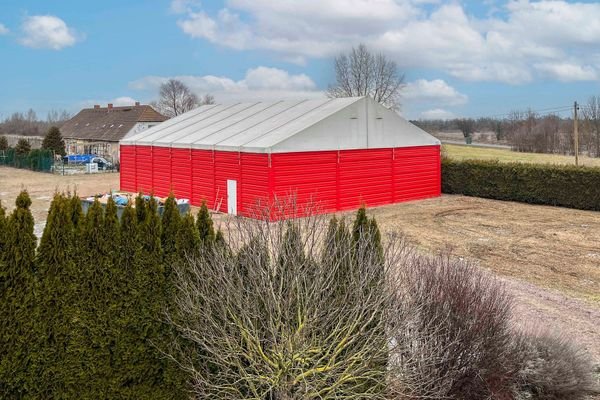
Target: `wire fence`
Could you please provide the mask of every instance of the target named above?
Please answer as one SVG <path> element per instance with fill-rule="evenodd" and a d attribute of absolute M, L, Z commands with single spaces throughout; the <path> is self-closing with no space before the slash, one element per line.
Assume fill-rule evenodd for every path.
<path fill-rule="evenodd" d="M 54 166 L 54 151 L 43 149 L 35 149 L 26 154 L 18 154 L 15 149 L 11 148 L 9 149 L 0 151 L 0 165 L 8 166 L 16 168 L 27 169 L 42 172 L 53 172 Z"/>
<path fill-rule="evenodd" d="M 60 175 L 67 175 L 93 173 L 102 173 L 119 172 L 119 162 L 114 162 L 109 156 L 109 161 L 100 162 L 95 170 L 89 170 L 85 163 L 71 163 L 63 157 L 56 157 L 54 150 L 42 149 L 34 149 L 26 154 L 18 154 L 13 147 L 6 150 L 0 150 L 0 166 L 6 166 L 15 168 L 26 169 L 38 172 L 43 172 L 52 173 Z"/>

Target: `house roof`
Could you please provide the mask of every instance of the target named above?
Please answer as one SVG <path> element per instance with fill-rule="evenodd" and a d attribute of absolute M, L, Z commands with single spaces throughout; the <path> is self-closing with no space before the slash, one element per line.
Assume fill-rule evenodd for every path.
<path fill-rule="evenodd" d="M 84 109 L 62 125 L 61 130 L 63 137 L 67 138 L 91 140 L 104 141 L 118 141 L 124 138 L 138 122 L 162 122 L 168 119 L 148 105 L 137 105 L 133 106 L 105 107 L 97 107 Z"/>
<path fill-rule="evenodd" d="M 367 96 L 346 98 L 294 101 L 260 102 L 210 105 L 202 106 L 167 121 L 159 125 L 121 140 L 121 145 L 147 145 L 252 152 L 285 152 L 398 147 L 440 144 L 439 140 L 407 121 L 395 112 L 386 108 Z"/>

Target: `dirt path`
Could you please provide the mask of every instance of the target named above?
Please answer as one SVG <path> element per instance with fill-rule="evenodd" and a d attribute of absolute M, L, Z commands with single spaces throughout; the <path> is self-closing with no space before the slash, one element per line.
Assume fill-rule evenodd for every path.
<path fill-rule="evenodd" d="M 586 302 L 566 296 L 553 290 L 541 288 L 533 284 L 510 278 L 501 278 L 507 289 L 514 296 L 515 306 L 513 314 L 516 323 L 525 328 L 539 329 L 558 332 L 562 335 L 574 341 L 584 349 L 589 354 L 596 364 L 600 364 L 600 309 Z"/>

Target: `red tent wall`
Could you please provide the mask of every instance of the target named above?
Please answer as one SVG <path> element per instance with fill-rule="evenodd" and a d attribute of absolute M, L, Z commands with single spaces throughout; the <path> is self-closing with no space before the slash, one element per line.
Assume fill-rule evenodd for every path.
<path fill-rule="evenodd" d="M 172 189 L 177 197 L 190 199 L 193 205 L 199 205 L 205 200 L 209 207 L 223 212 L 227 212 L 227 179 L 237 180 L 237 210 L 240 215 L 255 215 L 259 202 L 263 207 L 277 199 L 286 199 L 293 195 L 298 205 L 316 204 L 321 213 L 359 208 L 362 204 L 376 206 L 410 200 L 439 196 L 441 191 L 440 146 L 425 146 L 389 149 L 373 149 L 269 154 L 184 149 L 144 146 L 121 146 L 121 190 L 149 193 L 166 197 Z"/>

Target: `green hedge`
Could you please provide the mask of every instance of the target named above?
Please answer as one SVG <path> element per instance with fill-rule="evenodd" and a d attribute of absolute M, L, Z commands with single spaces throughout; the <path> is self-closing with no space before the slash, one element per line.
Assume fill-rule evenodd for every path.
<path fill-rule="evenodd" d="M 442 192 L 450 194 L 457 194 L 502 200 L 516 201 L 534 204 L 541 204 L 566 207 L 587 210 L 600 210 L 600 168 L 581 167 L 541 164 L 511 163 L 502 163 L 495 161 L 469 160 L 462 161 L 445 159 L 442 162 Z"/>

